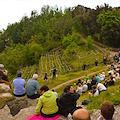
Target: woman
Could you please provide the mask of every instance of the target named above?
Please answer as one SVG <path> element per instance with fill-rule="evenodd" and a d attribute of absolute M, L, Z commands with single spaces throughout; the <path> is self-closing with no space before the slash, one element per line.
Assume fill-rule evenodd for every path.
<path fill-rule="evenodd" d="M 60 114 L 66 117 L 67 117 L 69 113 L 72 114 L 73 114 L 74 111 L 79 108 L 82 108 L 80 107 L 77 108 L 76 105 L 77 103 L 76 102 L 80 96 L 78 93 L 75 93 L 73 88 L 72 85 L 66 85 L 64 89 L 64 91 L 60 96 L 59 100 L 58 101 L 59 108 L 60 110 Z"/>
<path fill-rule="evenodd" d="M 38 115 L 40 114 L 44 117 L 48 117 L 47 118 L 53 117 L 57 115 L 58 115 L 58 107 L 56 101 L 57 98 L 55 94 L 53 93 L 55 92 L 49 91 L 48 92 L 49 88 L 45 85 L 43 85 L 40 89 L 41 93 L 41 97 L 40 95 L 39 100 L 35 110 L 35 114 Z"/>
<path fill-rule="evenodd" d="M 93 85 L 92 88 L 92 93 L 90 92 L 88 93 L 88 97 L 94 96 L 94 97 L 99 95 L 99 91 L 97 90 L 95 85 Z"/>

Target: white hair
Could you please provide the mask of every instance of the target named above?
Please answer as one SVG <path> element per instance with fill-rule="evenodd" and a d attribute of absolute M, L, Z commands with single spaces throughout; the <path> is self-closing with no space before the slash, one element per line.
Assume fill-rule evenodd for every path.
<path fill-rule="evenodd" d="M 38 78 L 38 74 L 34 74 L 33 77 L 36 81 Z"/>

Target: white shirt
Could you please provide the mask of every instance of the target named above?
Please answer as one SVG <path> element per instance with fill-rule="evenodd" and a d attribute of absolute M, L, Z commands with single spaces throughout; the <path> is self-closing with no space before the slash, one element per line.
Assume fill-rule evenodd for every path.
<path fill-rule="evenodd" d="M 82 95 L 82 87 L 78 87 L 76 91 L 78 94 Z"/>
<path fill-rule="evenodd" d="M 85 83 L 82 88 L 83 93 L 84 92 L 87 92 L 88 88 L 88 87 Z"/>
<path fill-rule="evenodd" d="M 102 84 L 100 83 L 97 84 L 97 89 L 100 91 L 104 91 L 108 89 Z"/>

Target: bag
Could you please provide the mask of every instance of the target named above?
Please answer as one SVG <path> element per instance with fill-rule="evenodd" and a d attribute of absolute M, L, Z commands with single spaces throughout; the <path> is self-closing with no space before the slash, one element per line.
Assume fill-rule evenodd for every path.
<path fill-rule="evenodd" d="M 86 100 L 88 99 L 82 101 L 82 105 L 87 105 L 91 102 L 93 101 L 91 100 Z"/>

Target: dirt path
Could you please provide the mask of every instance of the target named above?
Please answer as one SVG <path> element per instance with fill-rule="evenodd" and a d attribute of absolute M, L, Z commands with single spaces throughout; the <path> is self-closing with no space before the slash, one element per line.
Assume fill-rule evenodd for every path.
<path fill-rule="evenodd" d="M 82 79 L 86 76 L 82 76 L 74 79 L 72 79 L 68 81 L 58 85 L 50 89 L 52 90 L 53 89 L 57 89 L 63 86 L 64 85 L 69 84 L 69 83 L 79 79 Z M 92 73 L 87 74 L 88 76 L 97 74 L 98 73 L 104 70 L 100 70 Z"/>

